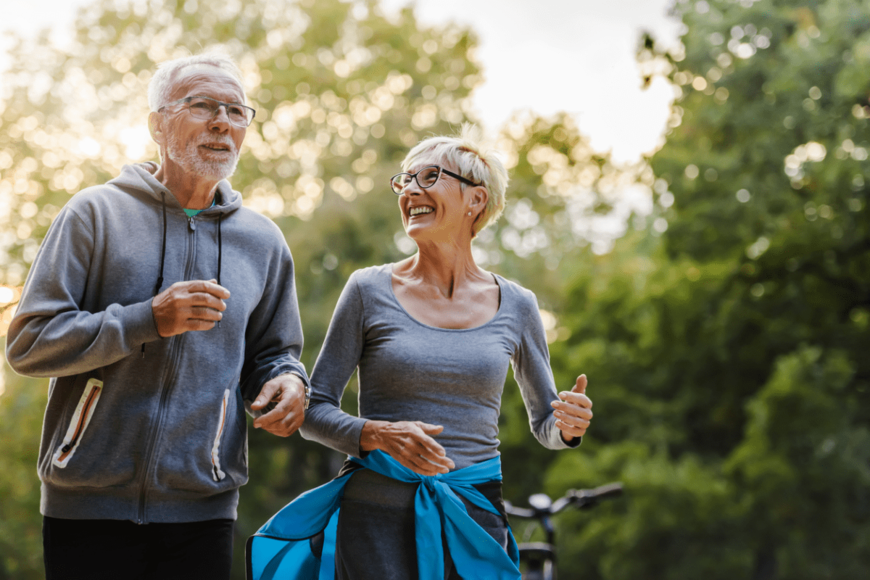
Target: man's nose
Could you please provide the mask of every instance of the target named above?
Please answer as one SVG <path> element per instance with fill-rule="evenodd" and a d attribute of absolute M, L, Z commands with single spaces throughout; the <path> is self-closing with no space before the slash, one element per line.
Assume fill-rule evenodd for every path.
<path fill-rule="evenodd" d="M 228 128 L 230 124 L 228 116 L 227 107 L 224 105 L 219 105 L 210 122 L 210 127 L 218 128 L 219 129 L 224 128 Z"/>

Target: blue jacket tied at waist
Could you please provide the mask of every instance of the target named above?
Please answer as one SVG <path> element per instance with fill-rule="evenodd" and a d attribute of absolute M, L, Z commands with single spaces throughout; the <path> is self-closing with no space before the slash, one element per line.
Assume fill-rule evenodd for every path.
<path fill-rule="evenodd" d="M 447 545 L 457 571 L 463 578 L 516 580 L 520 578 L 518 549 L 509 529 L 509 554 L 469 516 L 458 494 L 477 506 L 495 514 L 500 512 L 472 485 L 501 480 L 500 457 L 445 474 L 426 476 L 415 473 L 381 451 L 373 451 L 364 459 L 348 458 L 362 467 L 403 482 L 420 482 L 415 498 L 415 526 L 419 580 L 443 580 L 445 574 L 442 544 L 442 527 Z M 249 579 L 256 580 L 333 580 L 335 572 L 335 539 L 340 505 L 344 488 L 352 472 L 301 495 L 276 514 L 249 539 L 247 552 Z M 326 532 L 320 559 L 312 552 L 310 539 L 322 531 Z"/>

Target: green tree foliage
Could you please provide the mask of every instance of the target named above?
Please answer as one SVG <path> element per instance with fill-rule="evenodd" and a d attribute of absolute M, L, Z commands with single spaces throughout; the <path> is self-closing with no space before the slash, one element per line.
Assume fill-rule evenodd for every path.
<path fill-rule="evenodd" d="M 339 293 L 350 273 L 357 268 L 397 260 L 415 251 L 405 234 L 387 182 L 410 147 L 429 134 L 453 133 L 469 116 L 469 93 L 483 78 L 474 58 L 476 38 L 463 27 L 428 28 L 418 23 L 408 8 L 395 17 L 385 17 L 375 1 L 303 0 L 216 1 L 154 0 L 149 3 L 99 0 L 78 14 L 71 47 L 60 51 L 43 36 L 35 40 L 19 39 L 12 50 L 12 68 L 4 75 L 0 96 L 0 282 L 13 289 L 12 305 L 48 225 L 72 193 L 114 177 L 124 163 L 156 158 L 156 149 L 148 137 L 146 87 L 157 62 L 216 46 L 238 59 L 257 117 L 248 132 L 233 185 L 243 193 L 246 205 L 274 219 L 281 227 L 294 254 L 306 342 L 303 363 L 312 368 Z M 479 262 L 537 291 L 542 307 L 559 316 L 563 305 L 562 278 L 589 261 L 590 242 L 604 249 L 636 206 L 620 204 L 620 194 L 636 182 L 652 184 L 650 169 L 614 167 L 607 155 L 595 153 L 568 116 L 544 119 L 520 113 L 496 140 L 512 173 L 508 208 L 500 224 L 483 232 L 474 245 Z M 0 428 L 8 445 L 0 459 L 0 577 L 41 578 L 40 521 L 35 467 L 46 382 L 23 379 L 7 371 L 5 393 L 0 396 Z M 242 489 L 234 577 L 242 578 L 244 539 L 298 493 L 333 477 L 344 458 L 298 437 L 281 439 L 250 429 L 250 483 Z M 556 457 L 534 442 L 516 385 L 508 379 L 502 428 L 508 491 L 515 500 L 539 487 L 544 468 Z M 563 340 L 571 333 L 558 317 L 547 313 L 552 341 Z M 573 362 L 556 372 L 561 385 L 570 386 L 581 369 Z M 345 400 L 348 410 L 355 410 L 355 379 Z M 7 324 L 13 309 L 6 300 L 0 322 Z"/>
<path fill-rule="evenodd" d="M 35 460 L 40 441 L 42 414 L 46 401 L 47 392 L 39 380 L 16 377 L 5 363 L 5 356 L 0 353 L 0 362 L 4 363 L 0 371 L 0 436 L 3 442 L 3 450 L 0 454 L 0 541 L 0 579 L 25 578 L 42 578 L 42 552 L 41 519 L 39 515 L 39 482 L 35 475 Z"/>
<path fill-rule="evenodd" d="M 566 305 L 571 338 L 553 347 L 556 368 L 571 363 L 596 371 L 589 387 L 599 419 L 583 453 L 560 456 L 547 473 L 551 491 L 599 483 L 604 476 L 625 481 L 629 494 L 623 502 L 604 507 L 586 522 L 587 514 L 569 514 L 563 519 L 569 578 L 863 578 L 870 564 L 867 541 L 870 531 L 868 447 L 870 244 L 867 207 L 868 88 L 866 65 L 870 35 L 870 5 L 850 0 L 807 1 L 683 0 L 673 8 L 685 26 L 680 47 L 666 51 L 648 37 L 639 49 L 640 64 L 651 74 L 665 74 L 678 90 L 666 145 L 651 159 L 657 203 L 648 233 L 630 235 L 569 285 Z"/>

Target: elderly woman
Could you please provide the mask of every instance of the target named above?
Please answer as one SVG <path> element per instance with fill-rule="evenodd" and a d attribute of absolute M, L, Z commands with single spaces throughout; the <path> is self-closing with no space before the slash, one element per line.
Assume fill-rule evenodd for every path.
<path fill-rule="evenodd" d="M 391 182 L 405 230 L 418 247 L 418 253 L 400 262 L 354 271 L 342 293 L 312 375 L 311 404 L 301 431 L 305 436 L 351 456 L 336 480 L 303 496 L 279 513 L 252 539 L 263 547 L 253 564 L 253 577 L 270 566 L 275 579 L 283 576 L 289 564 L 274 555 L 291 550 L 279 540 L 307 540 L 295 568 L 312 565 L 322 578 L 363 579 L 519 578 L 515 546 L 504 517 L 497 433 L 501 398 L 509 363 L 513 366 L 535 437 L 547 449 L 575 448 L 590 424 L 592 401 L 585 395 L 586 379 L 582 374 L 571 391 L 557 393 L 550 367 L 546 340 L 534 293 L 477 266 L 471 250 L 473 237 L 498 218 L 504 206 L 507 172 L 496 156 L 482 149 L 472 129 L 464 128 L 460 137 L 432 137 L 413 147 Z M 359 417 L 348 415 L 339 406 L 348 379 L 359 368 Z"/>

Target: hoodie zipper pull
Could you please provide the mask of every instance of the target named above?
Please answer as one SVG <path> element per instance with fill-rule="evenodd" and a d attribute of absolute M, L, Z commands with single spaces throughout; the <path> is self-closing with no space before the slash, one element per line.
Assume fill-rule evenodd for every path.
<path fill-rule="evenodd" d="M 196 228 L 194 220 L 194 216 L 190 216 L 188 219 L 189 226 L 192 232 L 196 230 Z"/>

